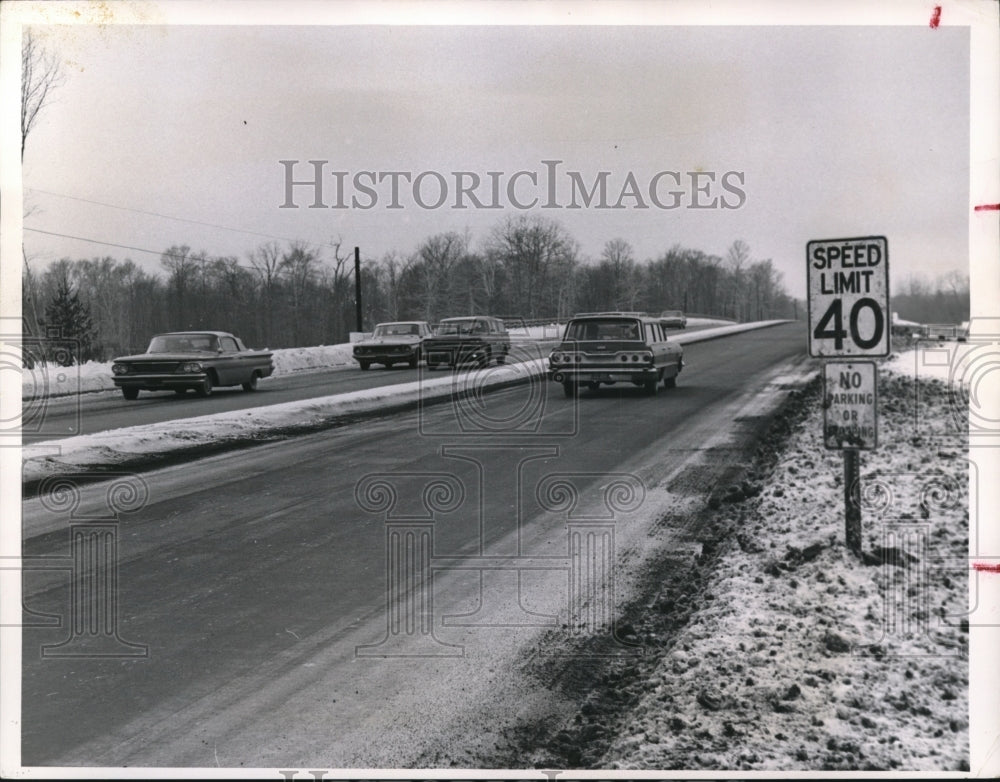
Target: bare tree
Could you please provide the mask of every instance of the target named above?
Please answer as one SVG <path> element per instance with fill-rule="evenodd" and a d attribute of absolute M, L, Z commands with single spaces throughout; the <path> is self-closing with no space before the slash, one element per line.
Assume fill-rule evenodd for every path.
<path fill-rule="evenodd" d="M 602 252 L 602 265 L 606 266 L 610 272 L 612 283 L 612 297 L 614 302 L 613 307 L 617 309 L 632 310 L 636 309 L 636 302 L 642 290 L 641 279 L 638 273 L 632 247 L 627 241 L 621 238 L 607 241 Z"/>
<path fill-rule="evenodd" d="M 28 27 L 24 33 L 22 49 L 21 120 L 21 158 L 23 159 L 26 141 L 40 114 L 49 101 L 54 90 L 64 82 L 64 75 L 61 61 L 55 53 L 47 49 Z"/>
<path fill-rule="evenodd" d="M 261 245 L 249 254 L 250 264 L 260 279 L 260 289 L 263 300 L 264 317 L 263 322 L 263 334 L 262 338 L 265 345 L 270 345 L 275 342 L 274 313 L 280 280 L 282 261 L 281 250 L 277 242 L 272 241 Z"/>
<path fill-rule="evenodd" d="M 304 344 L 304 326 L 307 316 L 305 312 L 308 295 L 315 281 L 318 271 L 319 259 L 313 250 L 304 241 L 294 241 L 289 244 L 289 250 L 282 255 L 281 268 L 288 282 L 288 286 L 291 297 L 290 303 L 292 319 L 292 346 L 298 347 Z"/>
<path fill-rule="evenodd" d="M 187 304 L 187 299 L 198 274 L 199 260 L 191 251 L 190 247 L 186 245 L 173 245 L 161 254 L 160 263 L 169 272 L 168 289 L 173 295 L 174 305 L 172 313 L 174 328 L 184 328 L 188 326 L 189 308 Z"/>
<path fill-rule="evenodd" d="M 404 257 L 395 251 L 390 251 L 384 255 L 380 263 L 383 274 L 386 302 L 386 312 L 390 320 L 396 320 L 400 318 L 403 279 L 413 264 L 413 259 Z"/>
<path fill-rule="evenodd" d="M 331 239 L 327 244 L 332 250 L 332 256 L 328 259 L 324 258 L 323 285 L 330 295 L 329 306 L 325 306 L 326 338 L 338 340 L 347 338 L 352 328 L 355 300 L 355 292 L 352 280 L 354 275 L 353 252 L 346 250 L 342 251 L 343 241 L 341 236 Z"/>
<path fill-rule="evenodd" d="M 466 238 L 454 231 L 435 235 L 425 240 L 418 248 L 414 264 L 420 275 L 420 294 L 424 304 L 424 320 L 434 322 L 448 306 L 453 270 L 467 252 Z"/>
<path fill-rule="evenodd" d="M 751 259 L 751 253 L 749 245 L 741 239 L 736 239 L 727 251 L 726 260 L 726 266 L 730 275 L 728 297 L 731 307 L 731 316 L 738 320 L 746 319 L 748 310 L 749 292 L 745 277 L 745 268 Z"/>
<path fill-rule="evenodd" d="M 22 48 L 21 121 L 21 158 L 23 162 L 26 141 L 41 112 L 51 97 L 52 93 L 64 80 L 60 58 L 45 48 L 28 27 L 23 35 Z M 35 280 L 29 265 L 28 257 L 21 246 L 24 266 L 24 303 L 29 306 L 23 308 L 25 323 L 37 334 L 39 330 L 38 294 L 35 288 Z"/>
<path fill-rule="evenodd" d="M 504 271 L 510 312 L 530 318 L 555 316 L 560 305 L 560 288 L 566 276 L 575 273 L 579 249 L 575 241 L 557 221 L 537 216 L 524 216 L 506 218 L 492 230 L 484 248 L 487 255 L 498 258 Z"/>

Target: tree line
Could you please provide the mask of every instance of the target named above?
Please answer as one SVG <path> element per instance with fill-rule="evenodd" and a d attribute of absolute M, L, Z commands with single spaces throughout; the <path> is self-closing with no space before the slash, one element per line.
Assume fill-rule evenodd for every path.
<path fill-rule="evenodd" d="M 370 330 L 378 321 L 420 319 L 435 322 L 444 317 L 474 313 L 560 321 L 578 311 L 678 309 L 740 320 L 797 317 L 799 307 L 784 291 L 782 279 L 770 259 L 754 259 L 746 243 L 736 240 L 723 258 L 676 244 L 649 260 L 638 261 L 630 244 L 620 237 L 607 242 L 599 259 L 588 260 L 561 224 L 545 217 L 522 215 L 501 220 L 477 246 L 468 233 L 449 232 L 431 235 L 408 255 L 395 252 L 361 262 L 363 329 Z M 151 334 L 170 330 L 216 329 L 233 331 L 252 347 L 284 348 L 346 342 L 355 326 L 354 256 L 339 241 L 324 245 L 269 241 L 258 246 L 244 258 L 214 256 L 179 244 L 162 252 L 159 273 L 149 273 L 127 258 L 62 259 L 37 274 L 25 263 L 22 291 L 26 328 L 39 335 L 54 331 L 80 344 L 78 360 L 106 360 L 116 355 L 143 351 Z"/>
<path fill-rule="evenodd" d="M 911 275 L 904 280 L 897 290 L 892 291 L 891 300 L 892 309 L 903 319 L 926 324 L 957 324 L 970 320 L 970 277 L 954 271 L 938 276 L 933 282 L 923 277 Z"/>

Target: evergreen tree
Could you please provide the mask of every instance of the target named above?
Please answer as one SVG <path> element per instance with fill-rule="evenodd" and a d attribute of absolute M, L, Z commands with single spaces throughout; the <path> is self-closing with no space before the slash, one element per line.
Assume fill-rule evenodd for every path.
<path fill-rule="evenodd" d="M 66 350 L 59 351 L 55 359 L 62 366 L 70 366 L 93 358 L 95 335 L 89 307 L 81 301 L 77 292 L 72 290 L 67 279 L 63 278 L 59 281 L 56 292 L 46 307 L 46 326 L 50 333 L 55 332 L 61 342 L 65 344 Z"/>

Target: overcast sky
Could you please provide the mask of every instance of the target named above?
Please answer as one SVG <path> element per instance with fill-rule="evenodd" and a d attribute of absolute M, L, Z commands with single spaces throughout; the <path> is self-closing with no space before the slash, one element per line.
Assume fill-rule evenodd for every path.
<path fill-rule="evenodd" d="M 160 271 L 158 254 L 174 243 L 241 259 L 270 236 L 322 244 L 338 238 L 371 260 L 391 251 L 409 255 L 429 234 L 469 230 L 475 248 L 504 217 L 528 214 L 557 219 L 579 243 L 584 258 L 598 259 L 605 241 L 620 237 L 631 243 L 638 261 L 654 257 L 676 244 L 723 256 L 735 239 L 746 241 L 755 259 L 772 258 L 793 295 L 805 296 L 805 245 L 810 239 L 886 235 L 894 286 L 913 272 L 931 277 L 969 267 L 970 41 L 968 27 L 931 26 L 918 18 L 908 27 L 433 26 L 253 27 L 80 25 L 37 29 L 65 61 L 65 81 L 28 140 L 23 175 L 29 214 L 24 227 L 135 248 L 130 250 L 25 230 L 27 256 L 39 267 L 59 257 L 127 256 L 150 271 Z M 355 174 L 366 171 L 439 172 L 450 190 L 441 208 L 421 208 L 409 184 L 400 179 L 399 209 L 390 209 L 390 180 L 375 185 L 377 203 L 352 185 Z M 285 170 L 279 160 L 299 160 L 296 178 L 312 176 L 308 160 L 325 160 L 324 201 L 336 201 L 334 171 L 344 171 L 345 209 L 310 209 L 312 189 L 295 188 L 296 209 L 285 209 Z M 500 209 L 455 208 L 455 171 L 475 172 L 483 181 L 476 193 L 485 206 L 492 199 L 488 172 L 500 172 Z M 571 170 L 588 186 L 605 170 L 609 202 L 625 208 L 541 208 L 548 200 L 566 207 L 571 201 Z M 660 202 L 670 204 L 669 190 L 683 191 L 678 208 L 661 209 L 650 201 L 649 185 L 660 171 L 679 173 L 657 179 Z M 518 171 L 534 172 L 538 186 L 522 175 L 513 194 L 523 203 L 539 198 L 537 207 L 521 211 L 508 197 L 507 182 Z M 420 199 L 437 201 L 439 179 L 427 174 Z M 557 160 L 554 200 L 548 196 L 545 160 Z M 640 193 L 619 199 L 632 175 Z"/>

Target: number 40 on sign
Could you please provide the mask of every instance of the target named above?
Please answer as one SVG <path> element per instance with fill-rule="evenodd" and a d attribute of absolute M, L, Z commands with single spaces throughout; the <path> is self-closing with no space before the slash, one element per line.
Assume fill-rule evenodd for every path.
<path fill-rule="evenodd" d="M 884 236 L 810 241 L 807 245 L 809 304 L 809 352 L 812 357 L 888 356 L 890 351 L 888 305 L 888 243 Z"/>

